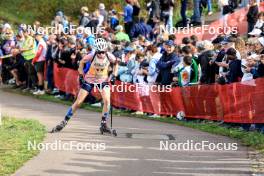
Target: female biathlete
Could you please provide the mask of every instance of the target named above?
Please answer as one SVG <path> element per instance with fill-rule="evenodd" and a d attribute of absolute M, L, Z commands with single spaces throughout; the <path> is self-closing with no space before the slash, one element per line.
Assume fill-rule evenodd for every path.
<path fill-rule="evenodd" d="M 81 105 L 85 99 L 92 90 L 94 88 L 98 88 L 103 100 L 103 105 L 101 125 L 100 129 L 107 133 L 111 133 L 110 129 L 107 125 L 107 120 L 109 115 L 110 105 L 110 92 L 109 81 L 113 83 L 116 77 L 118 69 L 118 65 L 115 56 L 109 52 L 106 52 L 107 48 L 100 46 L 100 43 L 96 45 L 96 51 L 89 54 L 84 57 L 80 62 L 78 71 L 79 71 L 80 90 L 78 94 L 77 98 L 73 104 L 68 110 L 64 120 L 62 122 L 52 129 L 52 133 L 61 131 L 67 124 L 77 110 Z M 90 62 L 90 67 L 89 71 L 85 74 L 83 70 L 84 70 L 85 63 Z M 113 72 L 111 76 L 108 75 L 109 67 L 112 62 L 113 66 Z"/>

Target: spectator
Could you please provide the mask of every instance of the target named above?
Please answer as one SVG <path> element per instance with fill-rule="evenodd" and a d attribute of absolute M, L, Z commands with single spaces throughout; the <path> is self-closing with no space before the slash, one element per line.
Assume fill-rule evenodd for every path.
<path fill-rule="evenodd" d="M 56 37 L 55 35 L 51 35 L 50 37 L 49 35 L 49 38 L 47 42 L 47 46 L 46 61 L 46 76 L 45 74 L 48 83 L 47 87 L 47 91 L 45 92 L 50 93 L 51 93 L 54 87 L 53 74 L 53 52 L 57 44 L 56 41 Z"/>
<path fill-rule="evenodd" d="M 140 4 L 138 1 L 139 0 L 132 0 L 133 14 L 132 15 L 134 20 L 136 16 L 138 18 L 139 18 L 140 10 L 141 9 Z"/>
<path fill-rule="evenodd" d="M 123 61 L 128 64 L 125 66 L 120 66 L 118 72 L 119 77 L 121 81 L 126 82 L 132 82 L 133 80 L 133 76 L 132 71 L 135 69 L 136 63 L 135 57 L 136 59 L 135 49 L 129 46 L 125 48 L 125 59 L 124 57 Z"/>
<path fill-rule="evenodd" d="M 191 20 L 191 24 L 194 26 L 200 26 L 202 24 L 201 21 L 201 11 L 200 13 L 201 0 L 193 0 L 193 6 L 194 4 L 193 11 L 193 15 Z"/>
<path fill-rule="evenodd" d="M 185 56 L 183 59 L 182 65 L 181 63 L 177 68 L 177 70 L 178 71 L 174 72 L 173 80 L 173 84 L 181 87 L 186 86 L 188 86 L 190 82 L 191 78 L 191 71 L 192 57 L 188 56 Z"/>
<path fill-rule="evenodd" d="M 104 3 L 100 3 L 99 6 L 99 14 L 103 17 L 103 21 L 106 22 L 107 22 L 108 18 L 108 14 L 106 10 L 105 11 L 105 7 Z"/>
<path fill-rule="evenodd" d="M 161 12 L 160 17 L 161 21 L 163 21 L 164 22 L 166 27 L 167 27 L 167 25 L 171 25 L 169 23 L 169 19 L 171 15 L 171 8 L 173 8 L 174 4 L 174 0 L 160 0 L 160 10 L 161 8 L 160 14 Z M 168 26 L 169 28 L 169 29 L 173 26 Z"/>
<path fill-rule="evenodd" d="M 251 68 L 250 69 L 251 74 L 252 73 L 254 78 L 264 77 L 264 55 L 260 55 L 260 62 L 257 67 L 257 69 Z"/>
<path fill-rule="evenodd" d="M 211 0 L 207 0 L 208 14 L 210 17 L 213 13 L 212 8 L 212 1 Z"/>
<path fill-rule="evenodd" d="M 255 29 L 259 29 L 263 32 L 261 33 L 264 33 L 264 12 L 260 12 L 258 16 L 258 19 L 254 27 Z"/>
<path fill-rule="evenodd" d="M 250 0 L 250 5 L 247 15 L 248 29 L 248 33 L 252 31 L 253 30 L 256 23 L 258 19 L 258 15 L 259 11 L 258 10 L 258 6 L 256 2 L 256 0 Z"/>
<path fill-rule="evenodd" d="M 59 17 L 61 19 L 59 21 L 63 28 L 63 31 L 66 32 L 68 31 L 66 31 L 69 26 L 69 23 L 66 17 L 62 11 L 58 11 L 56 14 L 56 17 Z"/>
<path fill-rule="evenodd" d="M 140 36 L 142 36 L 148 39 L 150 39 L 150 37 L 152 34 L 152 29 L 149 25 L 148 26 L 145 22 L 143 18 L 139 18 L 141 19 L 135 19 L 135 23 L 132 28 L 131 31 L 130 36 L 132 39 L 136 38 Z"/>
<path fill-rule="evenodd" d="M 10 71 L 12 75 L 15 79 L 15 84 L 16 82 L 15 88 L 24 86 L 26 82 L 26 74 L 24 64 L 24 59 L 22 55 L 20 53 L 18 49 L 12 49 L 11 53 L 14 58 L 12 65 L 9 67 L 8 68 Z"/>
<path fill-rule="evenodd" d="M 118 26 L 114 29 L 118 32 L 115 34 L 115 39 L 119 41 L 123 41 L 130 42 L 130 40 L 129 36 L 125 33 L 123 31 L 123 26 L 120 25 Z"/>
<path fill-rule="evenodd" d="M 174 47 L 174 42 L 170 40 L 167 40 L 164 46 L 165 48 L 165 52 L 160 59 L 157 64 L 157 68 L 159 69 L 159 73 L 157 79 L 157 83 L 161 84 L 162 85 L 170 85 L 172 81 L 173 75 L 171 72 L 171 69 L 174 64 L 177 65 L 181 62 L 174 52 L 175 46 Z"/>
<path fill-rule="evenodd" d="M 158 71 L 157 64 L 158 62 L 162 56 L 162 55 L 158 50 L 157 46 L 153 45 L 151 45 L 147 47 L 147 51 L 149 55 L 149 65 L 148 70 L 145 71 L 145 74 L 149 75 L 147 77 L 147 82 L 150 84 L 155 84 L 158 74 L 159 70 Z"/>
<path fill-rule="evenodd" d="M 206 48 L 205 51 L 204 51 L 200 54 L 198 58 L 198 62 L 200 63 L 201 67 L 201 76 L 200 80 L 201 84 L 210 84 L 215 83 L 216 73 L 216 66 L 214 62 L 215 53 L 210 49 L 212 48 Z"/>
<path fill-rule="evenodd" d="M 133 8 L 131 4 L 132 4 L 131 1 L 132 0 L 126 0 L 126 4 L 127 3 L 125 7 L 124 6 L 124 11 L 125 12 L 121 13 L 124 17 L 124 21 L 125 31 L 129 36 L 130 34 L 130 32 L 133 25 Z"/>
<path fill-rule="evenodd" d="M 36 86 L 37 82 L 36 73 L 34 68 L 32 64 L 32 61 L 35 56 L 35 48 L 36 44 L 34 39 L 33 37 L 29 35 L 28 31 L 26 30 L 27 29 L 23 30 L 23 35 L 25 39 L 23 43 L 22 42 L 22 47 L 20 48 L 20 52 L 22 52 L 22 56 L 24 57 L 25 61 L 24 65 L 26 70 L 27 76 L 27 82 L 26 80 L 27 88 L 23 91 L 29 91 L 27 90 L 34 89 Z"/>
<path fill-rule="evenodd" d="M 7 24 L 9 25 L 5 25 L 3 29 L 3 36 L 4 40 L 2 44 L 2 49 L 3 55 L 7 55 L 11 54 L 12 49 L 14 49 L 16 45 L 15 42 L 13 32 L 11 28 L 8 27 L 11 25 Z M 11 60 L 9 59 L 6 59 L 2 60 L 2 81 L 5 82 L 11 78 L 10 72 L 8 71 L 7 67 L 10 67 L 11 63 Z"/>
<path fill-rule="evenodd" d="M 176 26 L 177 27 L 186 27 L 187 25 L 187 21 L 188 23 L 187 19 L 187 15 L 186 14 L 188 1 L 186 0 L 181 0 L 181 8 L 180 12 L 182 20 L 177 23 Z"/>
<path fill-rule="evenodd" d="M 198 60 L 196 56 L 192 53 L 192 49 L 191 46 L 185 45 L 187 46 L 182 47 L 180 52 L 182 56 L 182 60 L 181 58 L 182 61 L 184 56 L 185 57 L 187 56 L 192 58 L 191 69 L 190 79 L 190 83 L 195 83 L 195 85 L 198 81 L 198 74 L 199 76 L 198 69 L 198 63 L 197 59 Z M 179 68 L 178 68 L 179 66 L 178 65 L 174 65 L 172 69 L 173 72 L 177 72 Z M 183 61 L 181 65 L 182 67 L 183 63 Z"/>
<path fill-rule="evenodd" d="M 149 17 L 147 22 L 148 26 L 149 24 L 153 29 L 155 25 L 160 18 L 160 13 L 159 0 L 150 0 L 147 4 L 147 8 L 149 15 Z"/>
<path fill-rule="evenodd" d="M 237 40 L 237 38 L 230 36 L 228 37 L 226 37 L 225 40 L 224 40 L 221 42 L 225 49 L 228 50 L 230 48 L 234 48 L 237 52 L 236 51 L 237 59 L 241 60 L 241 56 L 240 52 L 236 49 L 235 43 Z"/>
<path fill-rule="evenodd" d="M 147 69 L 149 65 L 149 64 L 145 58 L 145 56 L 143 52 L 139 52 L 136 54 L 136 58 L 135 67 L 131 72 L 133 76 L 133 83 L 146 84 L 147 84 Z"/>
<path fill-rule="evenodd" d="M 99 26 L 102 24 L 103 20 L 103 16 L 100 15 L 98 11 L 96 11 L 92 13 L 90 20 L 86 27 L 88 27 L 94 31 L 95 33 L 98 25 Z"/>
<path fill-rule="evenodd" d="M 264 54 L 264 37 L 260 37 L 260 39 L 259 37 L 255 45 L 255 52 L 258 54 Z"/>
<path fill-rule="evenodd" d="M 227 18 L 229 13 L 233 13 L 233 8 L 230 6 L 229 1 L 230 0 L 219 0 L 219 5 L 221 9 L 222 12 L 221 12 L 223 20 L 223 27 L 229 26 L 227 24 Z"/>
<path fill-rule="evenodd" d="M 83 6 L 80 11 L 81 12 L 81 16 L 79 24 L 79 26 L 86 27 L 87 27 L 88 24 L 90 20 L 89 17 L 88 11 L 88 7 L 84 6 Z"/>
<path fill-rule="evenodd" d="M 45 93 L 44 90 L 44 67 L 46 54 L 47 48 L 47 46 L 41 34 L 37 33 L 36 35 L 36 39 L 38 42 L 37 51 L 35 56 L 33 60 L 32 59 L 32 64 L 33 64 L 37 73 L 38 82 L 37 89 L 35 92 L 32 93 L 35 95 L 43 95 Z"/>
<path fill-rule="evenodd" d="M 110 27 L 114 30 L 119 24 L 119 20 L 117 16 L 117 12 L 114 10 L 112 10 L 110 14 Z"/>
<path fill-rule="evenodd" d="M 174 25 L 173 19 L 174 5 L 175 4 L 174 0 L 171 0 L 172 3 L 171 3 L 169 11 L 169 15 L 168 24 L 169 32 L 172 33 L 172 28 Z"/>
<path fill-rule="evenodd" d="M 237 55 L 236 53 L 237 51 L 233 48 L 229 48 L 226 53 L 227 56 L 228 64 L 223 63 L 216 63 L 220 66 L 228 68 L 228 71 L 224 78 L 222 76 L 221 81 L 224 79 L 225 81 L 223 82 L 227 83 L 230 83 L 239 82 L 241 79 L 243 75 L 241 68 L 241 60 L 237 59 Z"/>

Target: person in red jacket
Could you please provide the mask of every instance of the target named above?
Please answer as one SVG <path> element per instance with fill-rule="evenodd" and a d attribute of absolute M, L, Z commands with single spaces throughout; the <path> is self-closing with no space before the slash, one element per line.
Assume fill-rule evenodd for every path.
<path fill-rule="evenodd" d="M 35 95 L 43 95 L 45 93 L 44 90 L 44 71 L 45 59 L 47 48 L 47 46 L 41 34 L 36 34 L 36 36 L 35 37 L 38 42 L 37 51 L 35 57 L 33 58 L 32 63 L 37 73 L 38 81 L 37 90 L 34 92 L 32 93 Z"/>

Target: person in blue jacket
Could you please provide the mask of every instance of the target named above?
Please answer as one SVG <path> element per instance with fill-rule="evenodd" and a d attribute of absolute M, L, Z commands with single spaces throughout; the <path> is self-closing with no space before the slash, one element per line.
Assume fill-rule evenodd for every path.
<path fill-rule="evenodd" d="M 166 41 L 164 46 L 165 50 L 165 51 L 160 59 L 157 64 L 157 68 L 159 69 L 159 73 L 156 82 L 162 85 L 170 85 L 172 81 L 173 75 L 171 72 L 171 69 L 173 65 L 178 65 L 180 62 L 180 57 L 179 59 L 174 51 L 175 49 L 174 42 L 171 40 L 167 40 L 169 41 Z"/>

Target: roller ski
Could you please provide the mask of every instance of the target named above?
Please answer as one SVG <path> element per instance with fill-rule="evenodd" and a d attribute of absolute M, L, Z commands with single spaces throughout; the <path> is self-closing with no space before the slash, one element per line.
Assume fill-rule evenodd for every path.
<path fill-rule="evenodd" d="M 55 133 L 59 132 L 67 125 L 67 121 L 65 120 L 64 120 L 59 123 L 61 124 L 59 124 L 53 128 L 50 132 L 51 133 Z"/>
<path fill-rule="evenodd" d="M 101 124 L 100 129 L 99 127 L 100 132 L 102 135 L 105 134 L 109 134 L 115 136 L 117 136 L 117 134 L 116 130 L 108 127 L 106 123 L 106 121 L 102 121 Z"/>

